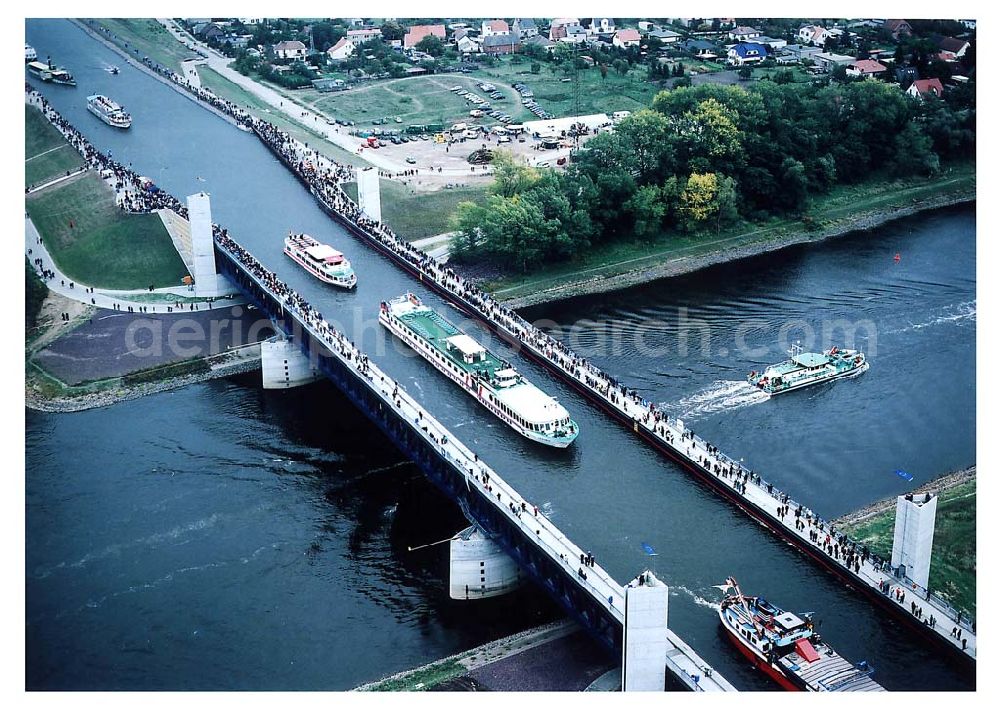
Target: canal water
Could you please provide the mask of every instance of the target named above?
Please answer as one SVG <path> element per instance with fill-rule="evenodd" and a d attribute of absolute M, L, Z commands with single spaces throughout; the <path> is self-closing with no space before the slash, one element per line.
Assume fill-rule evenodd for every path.
<path fill-rule="evenodd" d="M 535 590 L 483 604 L 447 600 L 445 548 L 407 549 L 449 536 L 465 524 L 460 514 L 332 387 L 324 383 L 287 393 L 267 393 L 250 376 L 198 385 L 77 415 L 27 414 L 27 684 L 29 688 L 163 688 L 342 689 L 485 642 L 559 615 Z M 467 331 L 506 356 L 542 389 L 559 397 L 582 428 L 574 447 L 559 452 L 527 442 L 492 418 L 435 371 L 389 339 L 376 322 L 379 301 L 411 290 L 458 322 L 458 313 L 330 221 L 307 193 L 253 136 L 246 134 L 146 75 L 65 20 L 28 21 L 26 41 L 77 75 L 78 88 L 40 86 L 54 106 L 97 145 L 180 197 L 205 189 L 212 195 L 213 218 L 342 328 L 403 386 L 621 581 L 650 566 L 672 586 L 670 625 L 741 689 L 769 689 L 769 684 L 746 666 L 719 634 L 714 585 L 733 575 L 749 590 L 794 611 L 816 611 L 822 634 L 847 657 L 874 662 L 878 680 L 889 689 L 962 689 L 975 682 L 902 623 L 890 619 L 611 422 L 564 386 L 473 326 Z M 974 461 L 975 225 L 973 209 L 963 208 L 916 217 L 858 236 L 789 250 L 633 290 L 530 309 L 526 316 L 558 322 L 563 333 L 604 367 L 687 420 L 697 431 L 829 517 Z M 860 378 L 763 401 L 739 383 L 745 372 L 783 358 L 782 341 L 817 347 L 824 327 L 842 347 L 848 335 L 871 355 L 872 369 Z M 356 293 L 333 292 L 304 274 L 280 253 L 287 231 L 305 231 L 346 251 L 360 276 Z M 126 106 L 135 119 L 130 132 L 112 131 L 85 110 L 85 96 L 103 92 Z M 916 475 L 912 484 L 895 477 L 897 467 Z"/>

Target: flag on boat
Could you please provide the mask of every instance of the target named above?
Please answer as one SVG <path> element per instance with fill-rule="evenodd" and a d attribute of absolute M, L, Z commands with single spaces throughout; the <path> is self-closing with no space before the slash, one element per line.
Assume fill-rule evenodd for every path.
<path fill-rule="evenodd" d="M 651 555 L 655 555 L 657 554 L 652 546 L 646 542 L 642 542 L 641 545 L 646 554 Z"/>
<path fill-rule="evenodd" d="M 902 478 L 907 481 L 912 481 L 914 476 L 903 470 L 897 469 L 895 472 L 897 476 Z"/>

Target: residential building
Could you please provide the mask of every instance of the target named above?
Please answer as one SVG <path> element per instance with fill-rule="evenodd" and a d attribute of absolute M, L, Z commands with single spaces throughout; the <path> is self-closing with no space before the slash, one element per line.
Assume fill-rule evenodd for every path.
<path fill-rule="evenodd" d="M 495 34 L 481 37 L 482 47 L 482 52 L 490 55 L 514 54 L 520 50 L 520 38 L 514 33 L 509 32 L 502 34 Z"/>
<path fill-rule="evenodd" d="M 748 42 L 741 42 L 730 48 L 727 54 L 727 62 L 732 66 L 741 66 L 753 64 L 761 62 L 767 57 L 768 51 L 766 47 L 758 43 Z"/>
<path fill-rule="evenodd" d="M 817 67 L 823 71 L 828 72 L 832 71 L 835 67 L 849 64 L 855 62 L 855 58 L 850 56 L 823 52 L 818 52 L 811 57 Z"/>
<path fill-rule="evenodd" d="M 883 26 L 892 36 L 894 40 L 898 40 L 903 37 L 908 37 L 912 35 L 913 31 L 912 26 L 904 19 L 889 19 L 884 22 Z"/>
<path fill-rule="evenodd" d="M 638 47 L 641 41 L 641 37 L 637 29 L 630 28 L 620 30 L 616 31 L 612 42 L 614 46 L 625 49 L 633 47 Z"/>
<path fill-rule="evenodd" d="M 507 22 L 501 19 L 494 19 L 492 20 L 484 20 L 481 25 L 481 37 L 485 38 L 493 35 L 506 34 L 510 33 L 510 28 Z"/>
<path fill-rule="evenodd" d="M 553 26 L 550 30 L 550 39 L 554 41 L 573 43 L 581 43 L 586 41 L 587 37 L 587 32 L 580 24 L 567 24 L 563 25 Z"/>
<path fill-rule="evenodd" d="M 798 31 L 797 36 L 800 43 L 815 46 L 823 46 L 831 35 L 830 31 L 818 25 L 807 25 L 802 27 Z"/>
<path fill-rule="evenodd" d="M 718 55 L 718 47 L 710 41 L 698 39 L 693 39 L 684 41 L 679 44 L 680 48 L 700 59 L 715 59 Z"/>
<path fill-rule="evenodd" d="M 768 46 L 773 51 L 779 50 L 787 46 L 788 42 L 784 39 L 776 38 L 761 35 L 752 41 Z"/>
<path fill-rule="evenodd" d="M 332 61 L 340 61 L 346 59 L 354 54 L 356 47 L 352 39 L 345 37 L 342 38 L 334 45 L 327 50 L 328 58 Z"/>
<path fill-rule="evenodd" d="M 458 41 L 456 45 L 459 52 L 463 54 L 475 54 L 481 51 L 480 43 L 467 35 L 463 35 Z"/>
<path fill-rule="evenodd" d="M 430 35 L 436 36 L 443 41 L 446 39 L 446 30 L 444 25 L 439 24 L 433 25 L 417 25 L 409 27 L 407 33 L 404 37 L 403 42 L 404 49 L 411 49 L 417 45 L 421 40 Z"/>
<path fill-rule="evenodd" d="M 919 79 L 913 82 L 907 90 L 906 94 L 912 97 L 922 99 L 928 96 L 932 95 L 939 98 L 943 95 L 944 89 L 940 79 L 935 78 L 929 79 Z"/>
<path fill-rule="evenodd" d="M 939 56 L 946 61 L 954 61 L 963 57 L 970 46 L 968 41 L 946 36 L 939 41 L 938 46 L 941 51 Z"/>
<path fill-rule="evenodd" d="M 822 51 L 819 47 L 807 46 L 799 44 L 790 44 L 785 46 L 781 50 L 781 56 L 788 57 L 797 61 L 801 61 L 807 59 L 811 59 Z"/>
<path fill-rule="evenodd" d="M 728 38 L 736 42 L 743 42 L 752 40 L 760 42 L 758 38 L 763 34 L 755 28 L 746 26 L 741 26 L 734 28 L 728 32 Z"/>
<path fill-rule="evenodd" d="M 556 43 L 544 36 L 539 34 L 522 40 L 522 47 L 530 45 L 540 47 L 550 52 L 554 51 Z"/>
<path fill-rule="evenodd" d="M 673 44 L 679 42 L 682 37 L 681 34 L 671 30 L 655 26 L 647 30 L 646 36 L 650 38 L 657 38 L 664 44 Z"/>
<path fill-rule="evenodd" d="M 533 19 L 527 18 L 517 18 L 513 24 L 512 31 L 519 35 L 522 41 L 535 36 L 539 34 L 538 28 Z"/>
<path fill-rule="evenodd" d="M 276 58 L 286 60 L 304 59 L 307 54 L 307 48 L 305 44 L 300 41 L 295 40 L 279 42 L 273 46 L 273 52 Z"/>
<path fill-rule="evenodd" d="M 919 74 L 916 67 L 908 66 L 895 68 L 894 75 L 896 82 L 904 86 L 907 86 L 919 79 Z"/>
<path fill-rule="evenodd" d="M 380 28 L 363 28 L 359 29 L 347 30 L 347 38 L 354 42 L 356 44 L 360 44 L 376 38 L 381 38 L 382 34 Z"/>
<path fill-rule="evenodd" d="M 591 18 L 588 28 L 591 34 L 610 34 L 616 32 L 616 27 L 613 18 Z"/>
<path fill-rule="evenodd" d="M 851 77 L 878 77 L 884 74 L 887 70 L 886 66 L 872 59 L 865 59 L 861 60 L 857 60 L 847 65 L 846 74 Z"/>

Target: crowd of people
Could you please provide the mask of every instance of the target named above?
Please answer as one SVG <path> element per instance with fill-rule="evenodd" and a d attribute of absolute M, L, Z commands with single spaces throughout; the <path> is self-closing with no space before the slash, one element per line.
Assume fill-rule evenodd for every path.
<path fill-rule="evenodd" d="M 525 347 L 589 389 L 625 416 L 680 452 L 678 439 L 685 448 L 684 455 L 708 474 L 727 481 L 735 493 L 746 499 L 748 482 L 779 503 L 777 511 L 782 522 L 792 505 L 796 511 L 795 535 L 804 531 L 803 521 L 811 527 L 807 542 L 857 575 L 869 558 L 877 571 L 888 572 L 889 566 L 781 491 L 684 428 L 661 409 L 508 308 L 497 302 L 492 296 L 395 234 L 388 225 L 370 218 L 343 190 L 343 183 L 354 179 L 354 168 L 327 159 L 272 124 L 255 117 L 233 103 L 215 96 L 211 91 L 194 86 L 177 73 L 144 57 L 146 66 L 232 118 L 240 126 L 251 131 L 295 173 L 328 212 L 365 239 L 387 248 L 396 258 L 441 287 L 519 341 Z M 299 315 L 322 334 L 336 341 L 345 357 L 357 359 L 359 354 L 352 344 L 347 348 L 344 336 L 333 330 L 310 305 L 228 236 L 225 230 L 216 229 L 216 239 L 270 290 L 287 300 Z M 95 150 L 38 95 L 46 114 L 92 166 L 110 170 L 128 186 L 138 186 L 138 175 Z M 185 206 L 160 190 L 153 200 L 187 217 Z"/>

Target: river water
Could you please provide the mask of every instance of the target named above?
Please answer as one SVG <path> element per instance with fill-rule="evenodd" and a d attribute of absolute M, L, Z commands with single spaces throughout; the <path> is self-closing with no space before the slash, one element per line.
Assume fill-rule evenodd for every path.
<path fill-rule="evenodd" d="M 449 536 L 465 525 L 461 515 L 330 385 L 320 384 L 286 393 L 263 392 L 252 376 L 203 384 L 75 415 L 27 414 L 26 647 L 28 688 L 193 689 L 342 689 L 476 645 L 557 616 L 554 606 L 532 589 L 489 603 L 451 602 L 446 595 L 446 550 L 407 548 Z M 501 425 L 429 367 L 389 340 L 375 322 L 379 301 L 411 290 L 458 322 L 458 313 L 331 222 L 261 143 L 124 62 L 66 20 L 28 21 L 26 41 L 77 75 L 77 89 L 42 85 L 46 98 L 97 145 L 180 197 L 205 189 L 212 195 L 213 218 L 351 335 L 387 371 L 622 582 L 649 565 L 671 586 L 670 625 L 742 690 L 770 688 L 722 639 L 716 618 L 717 584 L 729 576 L 788 609 L 817 612 L 821 631 L 846 657 L 874 662 L 878 680 L 889 689 L 967 689 L 975 683 L 903 624 L 886 617 L 610 421 L 558 382 L 469 324 L 471 334 L 507 356 L 542 389 L 559 397 L 582 428 L 577 444 L 563 453 L 532 444 Z M 532 308 L 529 318 L 554 320 L 581 351 L 678 415 L 712 441 L 826 516 L 834 516 L 975 461 L 975 211 L 963 208 L 928 214 L 836 241 L 800 247 L 628 291 Z M 873 368 L 858 378 L 763 401 L 739 383 L 746 371 L 783 358 L 783 341 L 820 347 L 824 328 L 835 343 L 867 349 Z M 333 292 L 294 268 L 280 250 L 288 230 L 305 231 L 346 251 L 360 277 L 356 293 Z M 130 132 L 112 131 L 85 110 L 86 95 L 102 92 L 125 105 L 135 119 Z M 911 485 L 893 474 L 898 467 L 916 475 Z M 646 556 L 640 542 L 652 543 L 659 555 Z"/>

